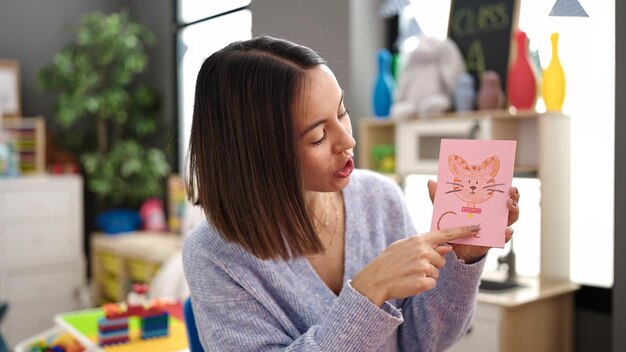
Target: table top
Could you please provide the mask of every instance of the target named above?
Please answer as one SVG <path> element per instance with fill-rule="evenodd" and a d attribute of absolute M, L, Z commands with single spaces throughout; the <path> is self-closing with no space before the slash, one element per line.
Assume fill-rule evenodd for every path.
<path fill-rule="evenodd" d="M 55 316 L 55 322 L 60 326 L 70 332 L 89 352 L 161 352 L 188 351 L 188 345 L 187 334 L 184 321 L 182 309 L 182 304 L 176 300 L 171 300 L 164 308 L 170 313 L 169 320 L 169 335 L 165 337 L 160 337 L 148 339 L 140 339 L 140 333 L 139 318 L 133 317 L 129 318 L 130 342 L 105 346 L 99 346 L 98 341 L 98 319 L 104 316 L 102 308 L 95 308 L 64 313 L 59 314 Z"/>
<path fill-rule="evenodd" d="M 566 280 L 546 278 L 544 277 L 518 277 L 517 281 L 522 286 L 501 291 L 479 291 L 477 301 L 480 303 L 491 304 L 510 308 L 537 301 L 554 297 L 565 294 L 571 294 L 580 288 L 578 285 Z M 488 280 L 489 277 L 482 276 Z"/>

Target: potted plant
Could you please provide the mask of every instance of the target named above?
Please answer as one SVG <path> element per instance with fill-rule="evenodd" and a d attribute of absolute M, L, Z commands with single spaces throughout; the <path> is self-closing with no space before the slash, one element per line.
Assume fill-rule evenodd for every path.
<path fill-rule="evenodd" d="M 160 149 L 146 146 L 155 138 L 158 122 L 158 97 L 153 89 L 139 81 L 140 75 L 147 69 L 149 58 L 144 49 L 155 40 L 153 34 L 145 27 L 131 19 L 127 11 L 107 14 L 97 11 L 82 16 L 78 25 L 74 28 L 75 40 L 54 56 L 52 63 L 41 70 L 38 76 L 40 85 L 45 91 L 57 93 L 54 110 L 64 145 L 78 155 L 88 190 L 97 196 L 100 211 L 121 206 L 136 208 L 147 198 L 163 195 L 164 179 L 170 169 L 164 154 Z"/>

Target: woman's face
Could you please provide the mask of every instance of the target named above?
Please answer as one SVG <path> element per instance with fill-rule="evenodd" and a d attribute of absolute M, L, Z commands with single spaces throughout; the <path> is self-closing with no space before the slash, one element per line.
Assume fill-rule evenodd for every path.
<path fill-rule="evenodd" d="M 352 171 L 354 167 L 353 156 L 353 149 L 356 143 L 352 135 L 352 128 L 348 112 L 344 106 L 343 93 L 332 71 L 326 65 L 319 65 L 308 70 L 308 80 L 299 96 L 299 100 L 294 105 L 294 120 L 299 155 L 303 164 L 305 188 L 307 191 L 326 192 L 338 191 L 347 186 Z"/>

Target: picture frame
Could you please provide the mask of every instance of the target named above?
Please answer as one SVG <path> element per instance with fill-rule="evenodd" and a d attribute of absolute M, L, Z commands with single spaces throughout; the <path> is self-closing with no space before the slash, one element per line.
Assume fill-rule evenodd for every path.
<path fill-rule="evenodd" d="M 18 117 L 22 115 L 21 106 L 21 88 L 20 65 L 17 60 L 4 59 L 0 59 L 0 118 L 5 117 Z"/>

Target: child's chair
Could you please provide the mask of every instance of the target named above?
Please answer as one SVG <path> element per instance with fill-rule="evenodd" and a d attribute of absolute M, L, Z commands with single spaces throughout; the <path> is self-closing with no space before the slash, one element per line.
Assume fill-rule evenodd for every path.
<path fill-rule="evenodd" d="M 199 339 L 199 338 L 192 307 L 191 296 L 185 300 L 184 307 L 184 316 L 190 352 L 204 352 L 203 348 Z"/>
<path fill-rule="evenodd" d="M 8 303 L 0 301 L 0 324 L 2 321 L 2 319 L 8 307 Z M 0 332 L 0 352 L 8 352 L 9 350 Z"/>

